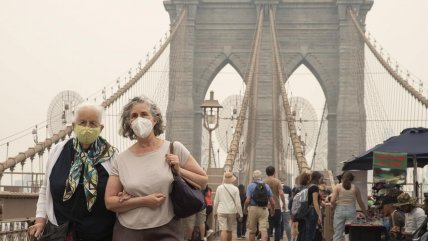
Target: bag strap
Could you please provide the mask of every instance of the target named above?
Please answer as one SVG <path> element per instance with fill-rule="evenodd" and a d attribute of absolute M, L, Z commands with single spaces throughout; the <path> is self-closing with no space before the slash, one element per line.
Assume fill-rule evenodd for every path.
<path fill-rule="evenodd" d="M 201 186 L 193 181 L 185 177 L 181 176 L 182 179 L 192 186 L 197 189 L 202 190 Z M 169 153 L 172 154 L 174 154 L 174 149 L 173 145 L 174 141 L 170 141 Z M 174 176 L 180 176 L 172 166 L 170 166 L 171 171 Z"/>
<path fill-rule="evenodd" d="M 169 152 L 169 154 L 174 154 L 174 145 L 173 147 L 174 141 L 170 141 Z M 172 172 L 174 176 L 178 176 L 180 175 L 176 172 L 175 167 L 174 169 L 171 165 L 170 167 L 171 171 Z"/>
<path fill-rule="evenodd" d="M 234 198 L 230 192 L 225 185 L 224 183 L 223 185 L 224 187 L 232 199 L 234 203 L 236 211 L 237 213 L 238 211 L 238 209 Z"/>

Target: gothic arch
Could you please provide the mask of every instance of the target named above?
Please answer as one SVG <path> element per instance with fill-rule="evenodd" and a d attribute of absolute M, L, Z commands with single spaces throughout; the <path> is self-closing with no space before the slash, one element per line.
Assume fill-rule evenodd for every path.
<path fill-rule="evenodd" d="M 308 54 L 305 56 L 302 54 L 297 54 L 292 58 L 290 59 L 284 67 L 284 73 L 287 78 L 288 79 L 301 64 L 305 65 L 311 72 L 315 77 L 320 85 L 324 95 L 326 99 L 327 104 L 332 110 L 336 107 L 332 104 L 336 100 L 331 100 L 332 96 L 328 88 L 329 83 L 331 83 L 332 79 L 328 72 L 324 67 L 322 63 L 312 54 Z"/>
<path fill-rule="evenodd" d="M 245 73 L 246 65 L 238 55 L 233 53 L 228 55 L 224 53 L 220 53 L 214 57 L 210 63 L 202 72 L 200 78 L 196 78 L 200 81 L 194 84 L 197 85 L 197 91 L 195 92 L 199 95 L 194 97 L 197 98 L 196 103 L 202 103 L 202 102 L 209 87 L 214 79 L 221 70 L 228 64 L 229 64 L 236 70 L 245 83 Z"/>

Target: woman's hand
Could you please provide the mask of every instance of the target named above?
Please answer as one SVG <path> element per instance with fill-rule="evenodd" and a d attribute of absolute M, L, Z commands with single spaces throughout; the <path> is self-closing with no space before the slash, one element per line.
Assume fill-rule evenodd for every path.
<path fill-rule="evenodd" d="M 167 196 L 161 193 L 153 193 L 155 194 L 151 194 L 144 197 L 146 199 L 145 202 L 145 206 L 146 206 L 152 209 L 155 209 L 161 206 L 164 202 Z"/>
<path fill-rule="evenodd" d="M 177 155 L 173 154 L 166 154 L 165 157 L 166 162 L 172 167 L 174 168 L 177 174 L 180 174 L 180 172 L 179 159 Z"/>
<path fill-rule="evenodd" d="M 322 224 L 322 220 L 321 217 L 318 217 L 318 220 L 317 222 L 320 226 Z"/>
<path fill-rule="evenodd" d="M 36 223 L 28 228 L 28 233 L 30 237 L 34 237 L 37 238 L 41 236 L 43 232 L 45 226 L 45 222 L 36 222 Z"/>
<path fill-rule="evenodd" d="M 128 194 L 125 190 L 123 191 L 118 193 L 117 195 L 119 198 L 119 202 L 121 203 L 130 199 L 135 196 L 132 196 L 134 195 Z"/>

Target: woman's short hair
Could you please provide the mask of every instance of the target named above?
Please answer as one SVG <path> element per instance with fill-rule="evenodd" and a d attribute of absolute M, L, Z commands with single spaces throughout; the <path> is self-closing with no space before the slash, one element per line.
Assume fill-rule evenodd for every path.
<path fill-rule="evenodd" d="M 153 129 L 155 136 L 159 136 L 163 133 L 165 129 L 163 117 L 159 107 L 152 100 L 145 96 L 139 96 L 132 99 L 124 106 L 121 114 L 120 127 L 121 127 L 119 132 L 123 137 L 127 137 L 133 140 L 137 138 L 131 127 L 130 123 L 131 113 L 132 108 L 137 104 L 143 103 L 147 105 L 152 116 L 156 117 L 157 121 Z"/>
<path fill-rule="evenodd" d="M 78 117 L 80 113 L 83 109 L 92 109 L 96 111 L 98 115 L 99 123 L 101 124 L 103 120 L 103 115 L 104 111 L 103 107 L 98 104 L 92 102 L 86 101 L 84 101 L 76 106 L 74 110 L 74 115 L 73 122 L 76 122 Z"/>

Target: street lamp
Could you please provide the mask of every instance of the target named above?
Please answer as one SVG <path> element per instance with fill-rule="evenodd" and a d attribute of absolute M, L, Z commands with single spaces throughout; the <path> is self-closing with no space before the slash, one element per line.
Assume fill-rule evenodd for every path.
<path fill-rule="evenodd" d="M 203 110 L 203 127 L 209 131 L 209 151 L 208 168 L 212 167 L 211 166 L 211 162 L 212 140 L 212 131 L 216 129 L 218 127 L 219 123 L 219 109 L 224 107 L 222 107 L 217 100 L 214 99 L 214 91 L 210 91 L 210 99 L 206 100 L 204 100 L 203 104 L 200 106 Z"/>

